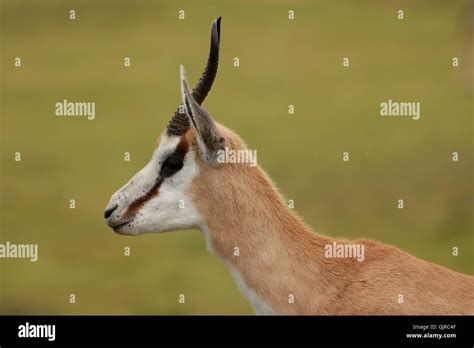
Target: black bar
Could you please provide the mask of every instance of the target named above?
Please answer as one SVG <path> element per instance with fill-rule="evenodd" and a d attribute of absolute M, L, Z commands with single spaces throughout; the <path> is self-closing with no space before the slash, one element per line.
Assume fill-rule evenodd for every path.
<path fill-rule="evenodd" d="M 374 317 L 354 316 L 350 317 L 310 316 L 267 316 L 263 317 L 253 316 L 0 316 L 0 347 L 5 348 L 17 345 L 99 344 L 117 344 L 135 346 L 147 344 L 225 344 L 232 343 L 285 344 L 289 345 L 302 344 L 388 344 L 433 345 L 442 344 L 451 346 L 456 345 L 472 346 L 474 339 L 473 332 L 474 316 L 434 316 Z M 55 334 L 54 341 L 49 341 L 47 337 L 38 338 L 26 337 L 19 337 L 20 326 L 27 323 L 31 330 L 31 325 L 55 325 Z M 449 334 L 457 337 L 433 338 L 435 334 Z M 408 338 L 406 334 L 422 334 L 423 338 Z"/>

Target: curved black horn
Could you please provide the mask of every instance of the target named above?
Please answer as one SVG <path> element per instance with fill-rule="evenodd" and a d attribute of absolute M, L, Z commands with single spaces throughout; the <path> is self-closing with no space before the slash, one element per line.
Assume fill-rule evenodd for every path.
<path fill-rule="evenodd" d="M 200 104 L 204 101 L 207 95 L 211 88 L 217 72 L 219 55 L 220 31 L 220 26 L 221 16 L 213 22 L 211 33 L 211 40 L 209 57 L 204 71 L 196 86 L 193 90 L 192 94 L 197 103 Z"/>
<path fill-rule="evenodd" d="M 205 69 L 195 88 L 193 89 L 192 94 L 197 103 L 200 104 L 204 101 L 213 84 L 217 72 L 219 55 L 220 33 L 220 25 L 221 17 L 219 17 L 213 21 L 211 32 L 211 40 L 209 56 Z M 188 130 L 190 125 L 188 118 L 184 113 L 184 109 L 181 104 L 169 123 L 167 129 L 168 134 L 178 136 L 183 135 Z"/>

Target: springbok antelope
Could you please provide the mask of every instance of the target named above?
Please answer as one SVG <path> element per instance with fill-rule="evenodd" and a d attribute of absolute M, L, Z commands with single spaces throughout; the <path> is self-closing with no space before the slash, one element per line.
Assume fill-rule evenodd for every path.
<path fill-rule="evenodd" d="M 260 167 L 236 163 L 222 163 L 217 159 L 223 149 L 244 150 L 248 147 L 234 132 L 214 121 L 202 104 L 212 85 L 217 71 L 220 35 L 220 17 L 213 22 L 209 57 L 203 75 L 191 93 L 182 65 L 180 76 L 182 104 L 158 139 L 151 161 L 112 196 L 105 211 L 106 222 L 116 233 L 128 235 L 196 228 L 202 231 L 209 251 L 219 256 L 229 268 L 238 286 L 258 314 L 378 315 L 413 314 L 474 314 L 474 277 L 456 272 L 410 255 L 394 247 L 368 240 L 349 241 L 337 240 L 314 233 L 286 204 L 270 179 Z M 364 246 L 365 255 L 364 259 L 328 257 L 326 248 L 335 244 L 342 245 L 354 244 Z"/>

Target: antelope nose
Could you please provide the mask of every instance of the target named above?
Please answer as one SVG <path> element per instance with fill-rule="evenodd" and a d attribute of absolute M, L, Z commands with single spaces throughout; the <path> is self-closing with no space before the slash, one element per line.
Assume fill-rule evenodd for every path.
<path fill-rule="evenodd" d="M 119 205 L 115 205 L 111 207 L 106 209 L 104 213 L 104 217 L 105 219 L 109 218 L 114 211 L 115 211 L 118 206 Z"/>

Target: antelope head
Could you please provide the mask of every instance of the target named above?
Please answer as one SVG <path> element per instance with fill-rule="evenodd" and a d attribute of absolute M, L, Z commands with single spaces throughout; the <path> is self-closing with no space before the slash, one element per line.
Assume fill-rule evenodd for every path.
<path fill-rule="evenodd" d="M 223 150 L 227 143 L 219 128 L 223 127 L 214 122 L 211 116 L 201 105 L 210 90 L 216 75 L 219 55 L 220 17 L 212 23 L 210 52 L 205 69 L 195 88 L 190 92 L 183 65 L 181 67 L 180 76 L 182 103 L 163 132 L 159 137 L 150 161 L 120 189 L 112 195 L 104 214 L 107 225 L 119 234 L 136 235 L 148 232 L 161 232 L 199 227 L 202 218 L 196 209 L 196 201 L 190 192 L 193 181 L 197 178 L 204 167 L 217 170 L 220 166 L 217 160 L 218 151 Z"/>

